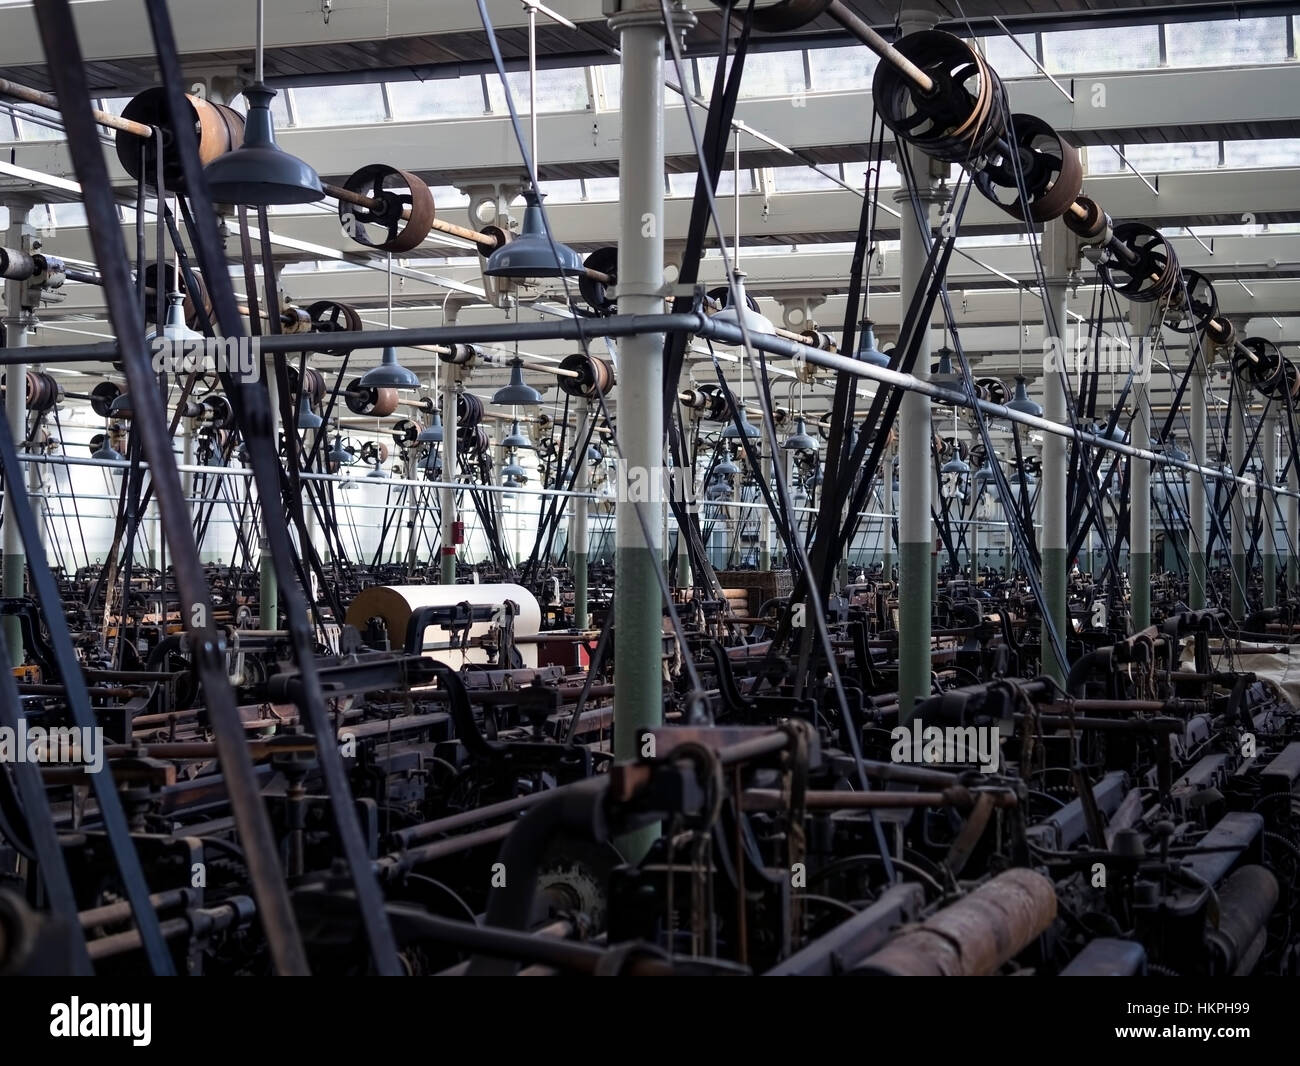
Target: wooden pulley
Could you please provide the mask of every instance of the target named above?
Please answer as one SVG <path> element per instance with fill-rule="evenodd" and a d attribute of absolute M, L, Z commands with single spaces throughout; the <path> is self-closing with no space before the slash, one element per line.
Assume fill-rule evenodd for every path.
<path fill-rule="evenodd" d="M 199 144 L 199 161 L 203 166 L 243 144 L 244 120 L 242 114 L 227 106 L 186 93 L 186 100 Z M 185 191 L 183 172 L 175 138 L 169 127 L 169 110 L 164 87 L 154 87 L 145 90 L 130 100 L 121 113 L 123 118 L 146 125 L 159 127 L 162 131 L 163 165 L 163 181 L 166 192 Z M 116 151 L 123 168 L 135 179 L 139 179 L 144 148 L 144 179 L 147 186 L 153 189 L 157 167 L 157 138 L 144 138 L 132 133 L 119 130 L 116 134 Z"/>
<path fill-rule="evenodd" d="M 360 331 L 363 327 L 360 315 L 350 304 L 327 300 L 313 302 L 306 309 L 311 331 L 317 333 L 339 333 Z M 312 350 L 318 353 L 329 356 L 342 356 L 351 349 L 344 347 L 319 347 Z"/>
<path fill-rule="evenodd" d="M 348 383 L 345 392 L 345 403 L 352 412 L 359 415 L 380 417 L 392 414 L 397 408 L 399 400 L 398 390 L 390 387 L 363 387 L 360 378 L 356 378 Z"/>
<path fill-rule="evenodd" d="M 396 444 L 414 444 L 423 428 L 421 423 L 413 419 L 401 419 L 392 426 L 392 435 Z"/>
<path fill-rule="evenodd" d="M 873 80 L 873 100 L 883 123 L 902 141 L 910 143 L 937 160 L 961 163 L 991 155 L 1006 131 L 1005 90 L 999 78 L 976 49 L 954 35 L 936 29 L 909 34 L 895 42 L 894 48 L 932 80 L 931 91 L 924 92 L 892 62 L 879 62 Z"/>
<path fill-rule="evenodd" d="M 798 29 L 817 19 L 830 8 L 833 0 L 777 0 L 777 2 L 760 7 L 756 5 L 752 15 L 752 22 L 755 29 L 765 33 L 783 33 Z M 743 5 L 733 5 L 733 11 L 738 17 L 744 13 Z M 729 6 L 721 0 L 713 0 L 720 9 Z"/>
<path fill-rule="evenodd" d="M 115 382 L 105 381 L 97 384 L 90 392 L 90 405 L 95 414 L 102 418 L 109 418 L 112 402 L 121 394 L 122 390 Z"/>
<path fill-rule="evenodd" d="M 389 449 L 387 444 L 381 441 L 368 441 L 361 446 L 360 457 L 367 463 L 375 465 L 381 465 L 389 459 Z"/>
<path fill-rule="evenodd" d="M 612 315 L 617 309 L 617 303 L 613 296 L 613 290 L 617 280 L 617 269 L 618 255 L 616 247 L 608 246 L 598 249 L 585 259 L 584 266 L 589 270 L 608 275 L 609 281 L 602 281 L 586 273 L 579 278 L 579 291 L 590 308 L 599 315 Z"/>
<path fill-rule="evenodd" d="M 373 206 L 362 206 L 339 200 L 338 211 L 343 231 L 350 238 L 363 246 L 390 252 L 408 252 L 418 247 L 430 232 L 435 216 L 434 197 L 426 183 L 409 172 L 383 164 L 371 164 L 353 173 L 343 184 L 345 189 L 377 201 Z"/>
<path fill-rule="evenodd" d="M 484 414 L 484 406 L 482 400 L 472 393 L 460 392 L 457 396 L 457 424 L 463 431 L 477 425 L 482 421 Z"/>
<path fill-rule="evenodd" d="M 546 432 L 554 423 L 554 418 L 544 411 L 537 415 L 534 420 L 534 424 L 538 432 Z"/>
<path fill-rule="evenodd" d="M 1009 124 L 1015 160 L 995 151 L 974 177 L 975 184 L 985 196 L 1014 218 L 1025 219 L 1026 211 L 1019 190 L 1022 178 L 1029 209 L 1028 214 L 1034 221 L 1045 222 L 1059 217 L 1067 212 L 1081 191 L 1083 179 L 1082 163 L 1077 149 L 1068 143 L 1047 123 L 1034 115 L 1014 114 Z"/>
<path fill-rule="evenodd" d="M 560 364 L 561 369 L 577 373 L 578 377 L 561 376 L 557 379 L 562 391 L 571 396 L 594 399 L 600 396 L 608 396 L 616 383 L 613 365 L 607 361 L 580 353 L 573 353 L 562 360 Z"/>
<path fill-rule="evenodd" d="M 183 307 L 186 325 L 193 330 L 201 330 L 203 326 L 196 302 L 187 285 L 183 272 L 179 279 L 179 291 L 175 288 L 177 283 L 169 266 L 163 273 L 163 285 L 166 292 L 180 291 L 185 296 Z M 198 292 L 198 301 L 207 313 L 207 319 L 209 323 L 215 322 L 215 314 L 210 295 L 200 274 L 193 273 Z M 158 284 L 159 268 L 157 263 L 151 263 L 146 266 L 144 275 L 146 290 L 156 295 Z M 158 326 L 156 312 L 157 304 L 156 297 L 152 296 L 145 302 L 145 313 L 146 321 L 149 325 Z"/>
<path fill-rule="evenodd" d="M 60 402 L 63 396 L 62 386 L 47 372 L 28 370 L 25 375 L 25 403 L 28 410 L 42 412 L 50 410 Z M 6 375 L 3 380 L 7 392 L 8 383 Z"/>

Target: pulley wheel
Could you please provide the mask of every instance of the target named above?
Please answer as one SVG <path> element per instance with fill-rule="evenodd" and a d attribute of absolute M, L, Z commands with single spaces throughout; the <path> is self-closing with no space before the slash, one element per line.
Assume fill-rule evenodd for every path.
<path fill-rule="evenodd" d="M 95 414 L 102 418 L 108 418 L 110 414 L 110 408 L 113 401 L 121 394 L 122 390 L 116 383 L 105 381 L 96 385 L 90 392 L 90 405 Z"/>
<path fill-rule="evenodd" d="M 1239 347 L 1234 348 L 1232 359 L 1234 371 L 1239 379 L 1265 396 L 1282 396 L 1286 387 L 1286 362 L 1276 344 L 1263 338 L 1254 337 L 1242 340 Z"/>
<path fill-rule="evenodd" d="M 557 378 L 562 391 L 571 396 L 592 399 L 602 396 L 607 396 L 615 384 L 614 368 L 611 363 L 594 357 L 590 358 L 582 353 L 574 353 L 561 360 L 560 368 L 578 373 L 578 378 L 562 377 Z"/>
<path fill-rule="evenodd" d="M 376 201 L 372 206 L 363 206 L 339 200 L 338 209 L 341 226 L 348 237 L 364 246 L 390 252 L 408 252 L 418 247 L 431 230 L 435 214 L 434 198 L 426 183 L 409 172 L 382 164 L 372 164 L 357 171 L 345 181 L 343 188 Z M 409 208 L 409 217 L 403 218 L 404 208 Z"/>
<path fill-rule="evenodd" d="M 457 396 L 456 406 L 457 412 L 457 424 L 463 430 L 467 430 L 479 424 L 484 416 L 484 406 L 482 400 L 477 396 L 471 393 L 460 392 Z"/>
<path fill-rule="evenodd" d="M 312 303 L 305 309 L 310 321 L 312 333 L 333 333 L 356 332 L 362 330 L 362 323 L 359 313 L 349 304 L 326 300 Z M 312 349 L 319 354 L 331 356 L 342 356 L 351 349 L 346 348 L 321 348 Z"/>
<path fill-rule="evenodd" d="M 609 283 L 603 282 L 584 274 L 578 280 L 579 290 L 582 296 L 592 310 L 601 315 L 613 314 L 616 310 L 617 304 L 612 295 L 612 289 L 616 283 L 617 267 L 617 249 L 613 247 L 603 247 L 588 256 L 584 262 L 586 268 L 609 275 L 611 279 Z"/>
<path fill-rule="evenodd" d="M 398 391 L 394 388 L 384 388 L 362 387 L 360 377 L 348 383 L 345 396 L 345 403 L 353 413 L 368 416 L 381 417 L 394 413 L 398 404 Z"/>
<path fill-rule="evenodd" d="M 1205 328 L 1218 314 L 1217 298 L 1212 283 L 1203 275 L 1193 269 L 1183 269 L 1182 274 L 1182 284 L 1175 287 L 1166 306 L 1164 324 L 1178 333 L 1191 334 Z"/>
<path fill-rule="evenodd" d="M 984 195 L 1013 217 L 1023 219 L 1027 216 L 1019 191 L 1018 172 L 1022 179 L 1029 206 L 1029 215 L 1034 221 L 1045 222 L 1059 217 L 1065 213 L 1081 191 L 1083 179 L 1082 163 L 1078 151 L 1043 120 L 1033 115 L 1014 114 L 1010 121 L 1017 162 L 997 151 L 974 177 L 976 185 Z"/>
<path fill-rule="evenodd" d="M 932 78 L 933 88 L 927 93 L 921 91 L 897 68 L 884 60 L 878 64 L 873 81 L 873 100 L 883 122 L 901 140 L 914 145 L 928 155 L 944 161 L 963 163 L 988 156 L 1005 132 L 1005 91 L 999 78 L 978 52 L 955 36 L 942 31 L 932 30 L 909 34 L 895 42 L 896 49 Z"/>
<path fill-rule="evenodd" d="M 180 291 L 184 296 L 183 310 L 186 324 L 191 329 L 202 330 L 203 326 L 194 297 L 187 286 L 184 273 L 179 277 L 179 289 L 173 288 L 177 283 L 169 266 L 163 274 L 164 280 L 163 284 L 166 292 Z M 157 302 L 156 295 L 158 283 L 159 271 L 157 262 L 145 266 L 145 287 L 153 293 L 147 297 L 145 307 L 146 323 L 158 327 L 156 312 Z M 198 292 L 198 303 L 202 305 L 207 314 L 208 323 L 215 323 L 215 314 L 211 298 L 202 277 L 195 271 L 194 276 Z"/>
<path fill-rule="evenodd" d="M 198 140 L 200 163 L 205 166 L 220 156 L 243 145 L 244 117 L 228 106 L 186 94 L 189 116 Z M 165 88 L 155 87 L 143 91 L 128 102 L 121 114 L 123 118 L 160 128 L 163 151 L 163 179 L 165 190 L 170 192 L 185 191 L 181 160 L 171 128 Z M 122 166 L 133 179 L 140 179 L 141 147 L 144 144 L 144 177 L 147 187 L 153 189 L 157 170 L 157 140 L 118 130 L 116 134 L 116 151 Z"/>
<path fill-rule="evenodd" d="M 1136 302 L 1149 302 L 1159 299 L 1167 299 L 1179 282 L 1181 276 L 1175 253 L 1164 237 L 1156 229 L 1139 222 L 1125 222 L 1114 226 L 1114 239 L 1132 254 L 1132 262 L 1125 260 L 1110 246 L 1105 247 L 1097 269 L 1105 283 L 1119 293 Z"/>

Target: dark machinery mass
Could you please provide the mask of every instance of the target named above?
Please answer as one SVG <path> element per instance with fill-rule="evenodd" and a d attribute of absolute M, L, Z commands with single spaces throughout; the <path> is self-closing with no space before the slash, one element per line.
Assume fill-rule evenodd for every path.
<path fill-rule="evenodd" d="M 1267 5 L 1162 8 L 1005 2 L 900 9 L 874 0 L 625 0 L 417 5 L 380 31 L 332 4 L 265 20 L 262 3 L 44 0 L 0 12 L 0 98 L 15 144 L 0 172 L 5 290 L 0 728 L 0 975 L 1300 976 L 1300 278 L 1300 18 Z M 384 3 L 355 6 L 383 26 Z"/>

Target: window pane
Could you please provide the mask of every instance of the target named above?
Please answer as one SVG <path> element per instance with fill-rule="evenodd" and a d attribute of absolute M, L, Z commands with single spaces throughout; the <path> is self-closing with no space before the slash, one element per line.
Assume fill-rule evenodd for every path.
<path fill-rule="evenodd" d="M 805 166 L 773 168 L 775 187 L 778 192 L 803 191 L 841 188 L 837 183 L 819 172 Z"/>
<path fill-rule="evenodd" d="M 621 106 L 621 69 L 615 63 L 593 67 L 593 75 L 602 83 L 606 107 L 611 110 L 618 110 Z M 672 64 L 670 60 L 665 67 L 665 73 L 675 82 L 675 74 L 672 70 Z"/>
<path fill-rule="evenodd" d="M 1231 167 L 1267 167 L 1271 166 L 1294 167 L 1300 166 L 1300 139 L 1292 138 L 1279 138 L 1258 140 L 1225 142 L 1225 165 Z"/>
<path fill-rule="evenodd" d="M 1237 20 L 1220 20 L 1209 22 L 1175 23 L 1165 26 L 1169 65 L 1184 67 L 1281 62 L 1286 60 L 1286 17 Z"/>
<path fill-rule="evenodd" d="M 1134 144 L 1125 146 L 1124 153 L 1133 166 L 1145 174 L 1183 170 L 1202 170 L 1215 168 L 1218 164 L 1218 142 L 1182 142 L 1180 143 Z"/>
<path fill-rule="evenodd" d="M 545 196 L 547 204 L 572 203 L 580 202 L 583 198 L 581 181 L 574 179 L 562 179 L 540 182 L 541 190 Z"/>
<path fill-rule="evenodd" d="M 1036 66 L 1006 35 L 981 38 L 979 42 L 990 65 L 1003 79 L 1034 76 L 1041 76 Z M 1036 44 L 1034 34 L 1021 32 L 1015 38 L 1031 53 L 1035 52 Z"/>
<path fill-rule="evenodd" d="M 553 70 L 538 70 L 537 76 L 538 113 L 583 111 L 588 109 L 589 99 L 584 68 L 566 68 Z M 506 74 L 516 111 L 520 114 L 530 113 L 530 96 L 529 77 L 527 71 Z M 486 77 L 493 112 L 509 114 L 499 74 Z"/>
<path fill-rule="evenodd" d="M 341 125 L 350 123 L 382 121 L 385 116 L 381 87 L 377 84 L 318 86 L 294 91 L 294 102 L 299 126 Z"/>
<path fill-rule="evenodd" d="M 619 179 L 615 177 L 586 178 L 587 197 L 593 201 L 612 202 L 619 200 Z"/>
<path fill-rule="evenodd" d="M 865 190 L 866 174 L 868 164 L 864 162 L 846 162 L 844 166 L 844 178 L 847 184 L 858 190 Z M 880 188 L 896 188 L 902 185 L 901 177 L 895 165 L 887 160 L 883 160 L 880 169 Z"/>
<path fill-rule="evenodd" d="M 744 98 L 787 96 L 803 92 L 807 89 L 802 51 L 752 54 L 746 61 L 740 95 Z"/>
<path fill-rule="evenodd" d="M 432 79 L 423 82 L 411 81 L 387 83 L 387 87 L 394 120 L 406 120 L 477 117 L 485 113 L 482 78 L 476 76 L 462 78 Z"/>
<path fill-rule="evenodd" d="M 23 102 L 15 105 L 23 111 L 43 118 L 48 121 L 40 121 L 18 114 L 18 124 L 19 136 L 24 140 L 42 141 L 63 140 L 67 138 L 62 128 L 62 118 L 59 113 L 37 105 Z"/>
<path fill-rule="evenodd" d="M 852 47 L 815 49 L 809 52 L 812 91 L 845 91 L 870 89 L 878 59 L 875 55 L 864 48 Z"/>
<path fill-rule="evenodd" d="M 1127 27 L 1122 32 L 1111 29 L 1090 29 L 1043 33 L 1045 67 L 1053 73 L 1067 73 L 1148 69 L 1159 66 L 1158 28 L 1152 25 Z"/>
<path fill-rule="evenodd" d="M 62 227 L 81 226 L 86 225 L 86 212 L 84 204 L 78 203 L 60 203 L 51 205 L 50 204 L 56 226 Z"/>

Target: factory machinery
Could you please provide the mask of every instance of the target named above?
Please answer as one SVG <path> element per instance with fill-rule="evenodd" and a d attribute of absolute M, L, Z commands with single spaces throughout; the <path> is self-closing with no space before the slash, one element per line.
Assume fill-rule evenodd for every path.
<path fill-rule="evenodd" d="M 7 250 L 3 271 L 36 307 L 69 278 L 102 286 L 118 340 L 109 350 L 120 372 L 74 398 L 15 346 L 4 351 L 27 436 L 0 430 L 5 527 L 22 535 L 26 581 L 5 586 L 1 726 L 22 738 L 59 727 L 101 730 L 101 773 L 67 759 L 0 762 L 0 974 L 1293 975 L 1300 971 L 1300 715 L 1286 667 L 1300 635 L 1293 543 L 1282 566 L 1249 532 L 1276 520 L 1294 537 L 1297 370 L 1268 340 L 1236 337 L 1206 277 L 1181 268 L 1167 240 L 1142 222 L 1114 222 L 1085 194 L 1078 150 L 1035 116 L 1012 114 L 999 76 L 964 39 L 924 28 L 887 43 L 836 0 L 737 4 L 705 124 L 692 126 L 701 173 L 678 281 L 666 310 L 660 262 L 624 242 L 559 271 L 561 314 L 530 324 L 366 331 L 353 307 L 281 299 L 268 248 L 249 239 L 250 206 L 234 202 L 246 292 L 235 297 L 206 164 L 235 155 L 248 130 L 270 131 L 264 94 L 248 114 L 186 94 L 165 3 L 146 0 L 162 79 L 116 115 L 92 111 L 67 0 L 37 5 L 56 95 L 4 84 L 4 93 L 62 111 L 95 243 L 97 267 L 76 269 L 44 249 Z M 870 132 L 876 179 L 891 130 L 915 215 L 905 320 L 891 354 L 878 352 L 860 303 L 880 198 L 868 188 L 841 337 L 761 329 L 738 276 L 713 294 L 695 284 L 750 39 L 830 15 L 879 56 Z M 943 279 L 972 189 L 1004 207 L 1067 269 L 1039 280 L 1048 322 L 1070 262 L 1096 265 L 1098 317 L 1118 297 L 1144 310 L 1132 340 L 1158 347 L 1165 324 L 1188 335 L 1190 355 L 1162 353 L 1202 407 L 1190 454 L 1161 425 L 1117 423 L 1137 373 L 1108 412 L 1098 407 L 1097 368 L 1054 367 L 1045 412 L 1004 382 L 972 374 Z M 383 254 L 413 250 L 434 227 L 473 242 L 506 300 L 518 279 L 494 257 L 528 240 L 563 258 L 538 197 L 530 195 L 524 234 L 445 223 L 419 177 L 378 163 L 332 187 L 346 237 Z M 658 128 L 664 67 L 679 63 L 687 17 L 665 1 L 622 6 L 625 124 Z M 27 489 L 28 470 L 89 464 L 120 474 L 113 545 L 106 559 L 75 558 L 75 532 Z M 152 367 L 148 339 L 259 336 L 259 373 Z M 577 350 L 559 363 L 513 364 L 499 427 L 467 385 L 496 345 L 563 337 Z M 379 551 L 360 555 L 344 534 L 342 487 L 353 464 L 388 473 Z M 140 194 L 158 196 L 156 242 L 140 218 L 136 255 L 124 247 L 98 135 L 106 127 Z M 738 349 L 758 392 L 742 401 L 717 362 L 717 383 L 682 385 L 688 345 Z M 871 560 L 851 553 L 900 453 L 900 532 Z M 661 211 L 662 192 L 632 176 L 663 171 L 650 134 L 622 161 L 627 212 Z M 76 399 L 105 420 L 88 456 L 63 450 L 60 414 Z M 527 490 L 538 503 L 531 551 L 501 536 L 504 496 Z M 708 523 L 753 514 L 755 555 L 709 553 Z M 1007 555 L 992 565 L 969 538 L 987 498 L 1006 516 Z M 773 399 L 775 375 L 835 391 L 826 419 Z M 437 394 L 399 364 L 390 346 L 429 347 L 442 365 Z M 216 512 L 233 517 L 230 560 L 200 559 Z M 43 367 L 105 358 L 105 346 L 46 346 Z M 669 469 L 673 492 L 639 497 L 628 469 Z M 555 413 L 538 413 L 522 370 L 557 381 Z M 1206 429 L 1205 382 L 1225 383 L 1229 415 Z M 938 307 L 953 345 L 932 368 L 926 335 Z M 1167 564 L 1151 566 L 1151 500 L 1170 537 Z M 945 165 L 956 164 L 942 226 L 926 215 Z M 587 523 L 613 514 L 616 546 L 590 553 Z M 922 403 L 920 464 L 897 415 Z M 349 372 L 352 352 L 388 347 L 378 372 Z M 919 470 L 926 544 L 909 538 Z M 151 499 L 166 534 L 142 557 Z M 467 516 L 483 540 L 473 560 L 463 544 Z M 196 447 L 178 467 L 171 439 L 180 432 Z M 514 456 L 537 451 L 536 488 Z M 525 170 L 536 165 L 515 116 Z"/>

